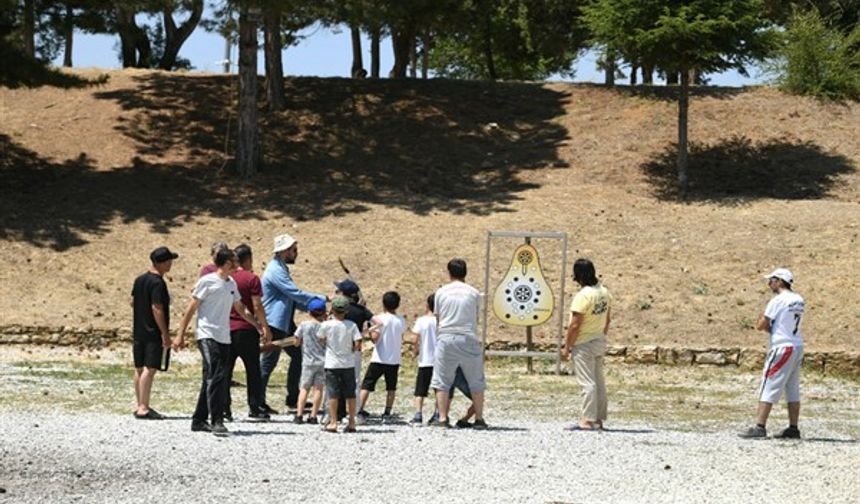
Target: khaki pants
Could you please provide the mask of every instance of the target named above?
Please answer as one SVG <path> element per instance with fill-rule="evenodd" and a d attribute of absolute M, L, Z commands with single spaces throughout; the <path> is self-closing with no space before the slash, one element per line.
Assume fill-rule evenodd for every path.
<path fill-rule="evenodd" d="M 572 360 L 574 373 L 582 389 L 583 398 L 582 415 L 583 419 L 593 422 L 607 420 L 607 405 L 606 388 L 603 367 L 604 356 L 607 349 L 606 339 L 603 335 L 590 341 L 575 345 L 572 350 Z"/>

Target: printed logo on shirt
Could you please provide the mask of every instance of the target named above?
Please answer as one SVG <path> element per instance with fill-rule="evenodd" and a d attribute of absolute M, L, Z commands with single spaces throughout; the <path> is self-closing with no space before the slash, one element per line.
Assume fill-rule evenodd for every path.
<path fill-rule="evenodd" d="M 605 313 L 608 309 L 608 300 L 604 297 L 600 297 L 595 303 L 592 312 L 593 315 L 599 315 Z"/>

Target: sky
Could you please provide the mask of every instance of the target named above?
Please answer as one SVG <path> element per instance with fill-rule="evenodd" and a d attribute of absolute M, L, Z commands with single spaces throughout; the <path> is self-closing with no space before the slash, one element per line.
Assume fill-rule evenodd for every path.
<path fill-rule="evenodd" d="M 295 76 L 349 77 L 351 65 L 351 45 L 349 29 L 343 28 L 331 28 L 312 26 L 302 32 L 303 38 L 297 45 L 284 49 L 283 60 L 285 74 Z M 118 56 L 118 35 L 94 35 L 76 32 L 73 47 L 73 63 L 75 67 L 122 68 Z M 223 38 L 198 27 L 181 48 L 180 56 L 189 59 L 196 71 L 209 72 L 223 72 L 225 45 Z M 603 73 L 595 68 L 596 54 L 586 51 L 577 60 L 573 79 L 554 75 L 548 80 L 603 83 Z M 750 69 L 750 77 L 744 77 L 733 71 L 716 74 L 709 74 L 710 84 L 722 86 L 739 86 L 761 84 L 766 80 L 754 69 Z M 390 40 L 384 39 L 381 44 L 381 73 L 385 76 L 393 64 L 393 59 Z M 365 38 L 363 46 L 365 68 L 370 65 L 369 41 Z M 232 57 L 232 72 L 236 73 L 237 49 L 233 46 Z M 262 51 L 258 59 L 260 74 L 264 73 Z M 61 65 L 64 55 L 60 54 L 54 64 Z M 138 16 L 138 24 L 144 21 L 143 16 Z"/>

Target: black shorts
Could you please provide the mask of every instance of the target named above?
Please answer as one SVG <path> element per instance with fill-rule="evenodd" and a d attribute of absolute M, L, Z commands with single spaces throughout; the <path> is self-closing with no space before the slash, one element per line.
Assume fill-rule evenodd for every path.
<path fill-rule="evenodd" d="M 376 384 L 380 377 L 384 377 L 387 391 L 395 391 L 397 387 L 398 374 L 400 366 L 395 364 L 384 364 L 371 362 L 366 370 L 364 379 L 361 385 L 362 390 L 374 391 Z"/>
<path fill-rule="evenodd" d="M 160 368 L 163 348 L 161 340 L 133 340 L 133 356 L 135 369 L 144 367 L 156 369 Z"/>
<path fill-rule="evenodd" d="M 325 375 L 326 389 L 329 399 L 355 399 L 355 368 L 345 368 L 325 369 Z"/>
<path fill-rule="evenodd" d="M 414 396 L 417 397 L 427 397 L 429 394 L 429 390 L 432 379 L 433 369 L 432 365 L 427 367 L 419 367 L 417 372 Z"/>

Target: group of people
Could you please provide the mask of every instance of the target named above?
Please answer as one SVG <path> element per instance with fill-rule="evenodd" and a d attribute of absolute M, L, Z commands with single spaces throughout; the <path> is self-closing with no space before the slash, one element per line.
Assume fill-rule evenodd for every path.
<path fill-rule="evenodd" d="M 356 424 L 370 417 L 364 408 L 379 379 L 384 378 L 387 393 L 383 418 L 391 415 L 396 393 L 402 346 L 407 330 L 405 318 L 397 313 L 401 301 L 398 292 L 388 291 L 382 297 L 383 310 L 375 315 L 365 306 L 359 286 L 350 278 L 336 283 L 333 296 L 303 291 L 292 279 L 290 268 L 298 256 L 298 243 L 291 235 L 285 234 L 274 237 L 273 254 L 261 278 L 254 273 L 252 249 L 245 243 L 231 250 L 225 243 L 215 243 L 211 248 L 212 263 L 202 268 L 175 337 L 170 339 L 170 298 L 164 277 L 179 255 L 162 246 L 150 253 L 151 269 L 137 278 L 132 289 L 134 382 L 137 405 L 133 416 L 140 419 L 164 419 L 150 404 L 152 382 L 167 349 L 182 350 L 190 323 L 196 314 L 195 340 L 202 359 L 202 381 L 190 429 L 224 435 L 229 433 L 224 423 L 232 420 L 230 385 L 236 360 L 241 359 L 247 372 L 248 419 L 266 420 L 278 412 L 266 402 L 267 385 L 283 351 L 290 357 L 286 383 L 286 407 L 296 423 L 322 423 L 324 430 L 337 433 L 339 421 L 346 419 L 345 432 L 355 432 Z M 483 393 L 485 386 L 482 349 L 476 330 L 480 299 L 478 291 L 466 283 L 467 265 L 462 259 L 452 259 L 447 266 L 451 281 L 427 299 L 427 312 L 412 325 L 413 350 L 420 363 L 415 392 L 416 412 L 412 422 L 423 423 L 422 407 L 431 387 L 436 391 L 437 410 L 429 424 L 449 427 L 448 412 L 452 390 L 459 389 L 473 401 L 466 416 L 456 423 L 459 427 L 487 428 L 483 416 Z M 362 341 L 368 337 L 374 344 L 373 354 L 362 380 Z M 296 310 L 308 312 L 310 319 L 296 325 Z M 323 397 L 328 409 L 321 420 Z"/>
<path fill-rule="evenodd" d="M 359 286 L 349 278 L 335 284 L 334 296 L 304 291 L 296 286 L 289 269 L 298 256 L 298 243 L 290 234 L 275 236 L 272 254 L 261 279 L 253 271 L 252 249 L 245 243 L 231 250 L 224 242 L 212 245 L 212 263 L 202 269 L 175 338 L 170 339 L 170 299 L 164 278 L 177 254 L 162 246 L 150 253 L 151 269 L 136 279 L 132 291 L 136 409 L 134 416 L 141 419 L 165 418 L 150 406 L 152 383 L 167 348 L 182 349 L 189 324 L 196 313 L 196 343 L 203 361 L 202 382 L 190 429 L 224 435 L 228 433 L 223 421 L 233 420 L 229 387 L 236 359 L 242 359 L 247 374 L 248 419 L 267 420 L 279 412 L 267 404 L 266 389 L 283 351 L 290 359 L 286 383 L 286 407 L 296 423 L 322 424 L 326 431 L 337 432 L 339 421 L 346 419 L 345 432 L 355 432 L 356 426 L 370 416 L 364 408 L 381 377 L 385 380 L 386 395 L 383 419 L 391 415 L 397 388 L 403 341 L 409 331 L 417 364 L 414 423 L 423 423 L 423 406 L 431 388 L 435 391 L 435 411 L 428 425 L 450 427 L 449 414 L 452 394 L 458 389 L 472 402 L 464 416 L 455 422 L 456 427 L 488 428 L 483 418 L 485 380 L 482 344 L 476 333 L 481 294 L 466 282 L 467 264 L 461 259 L 452 259 L 447 266 L 450 281 L 426 299 L 426 311 L 408 330 L 405 318 L 397 313 L 401 300 L 398 292 L 388 291 L 382 297 L 383 310 L 375 315 L 366 307 Z M 593 262 L 582 257 L 573 264 L 573 278 L 581 287 L 572 301 L 561 357 L 572 360 L 572 369 L 583 391 L 582 416 L 569 430 L 602 431 L 607 417 L 607 394 L 603 365 L 614 297 L 599 281 Z M 799 380 L 803 349 L 800 327 L 805 301 L 793 290 L 793 275 L 781 267 L 765 277 L 775 295 L 755 326 L 770 333 L 769 350 L 762 377 L 756 426 L 739 434 L 746 439 L 766 437 L 765 425 L 773 404 L 786 392 L 790 425 L 776 437 L 799 438 Z M 362 380 L 362 341 L 367 337 L 373 342 L 373 353 Z M 296 309 L 309 313 L 309 319 L 296 325 Z"/>

